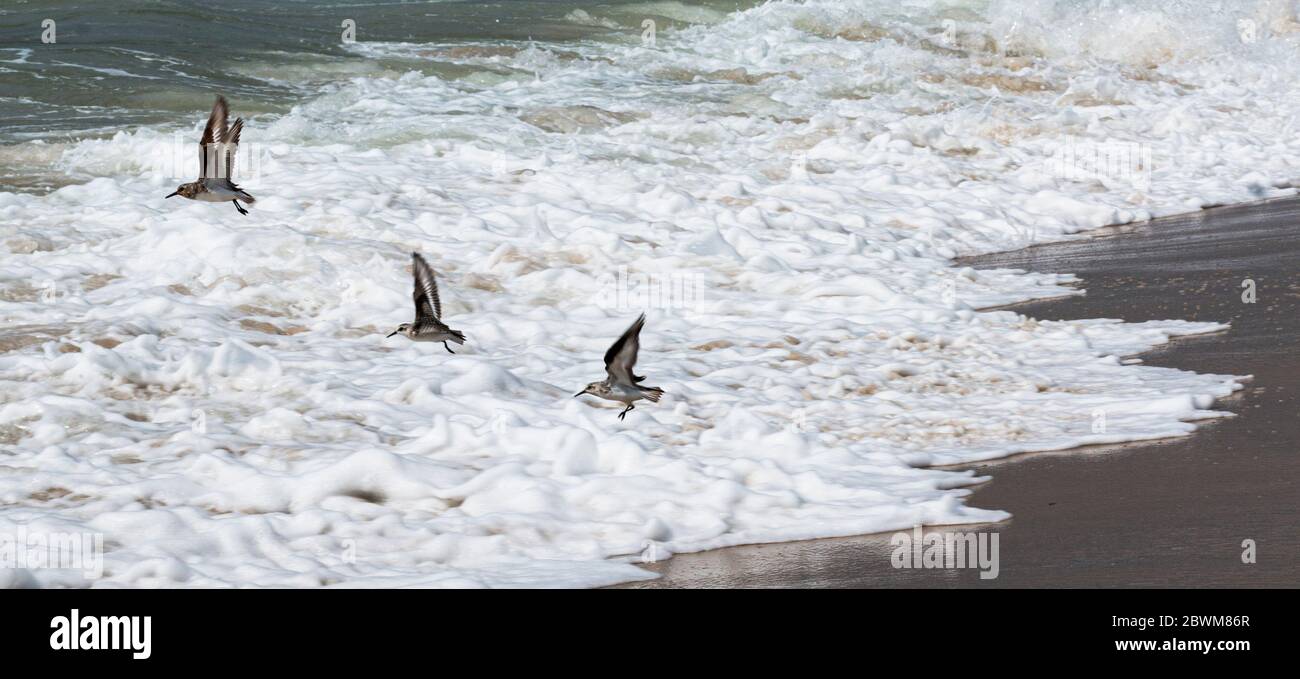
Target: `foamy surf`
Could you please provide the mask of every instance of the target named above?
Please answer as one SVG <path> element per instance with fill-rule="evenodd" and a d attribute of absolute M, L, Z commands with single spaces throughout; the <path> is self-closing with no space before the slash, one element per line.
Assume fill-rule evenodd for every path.
<path fill-rule="evenodd" d="M 1283 133 L 1296 106 L 1294 21 L 1266 2 L 1244 16 L 1165 12 L 1155 2 L 1124 6 L 1144 38 L 1135 44 L 1093 10 L 1073 3 L 945 3 L 935 12 L 873 2 L 772 3 L 643 41 L 635 22 L 625 39 L 562 44 L 354 44 L 362 55 L 435 61 L 432 70 L 332 83 L 285 115 L 250 122 L 240 183 L 260 199 L 247 219 L 222 206 L 164 204 L 175 145 L 195 133 L 145 127 L 64 150 L 59 168 L 95 178 L 42 195 L 0 192 L 0 240 L 8 249 L 0 285 L 0 358 L 1 532 L 103 533 L 106 548 L 101 586 L 593 586 L 646 577 L 639 560 L 728 545 L 856 534 L 928 524 L 992 522 L 1008 514 L 963 504 L 973 473 L 927 468 L 1030 451 L 1186 435 L 1238 381 L 1121 361 L 1180 335 L 1224 329 L 1212 323 L 1036 320 L 977 308 L 1067 292 L 1068 277 L 952 267 L 951 257 L 1062 238 L 1104 225 L 1279 194 L 1300 160 L 1300 138 Z M 648 311 L 639 364 L 669 395 L 616 421 L 616 409 L 569 398 L 581 386 L 601 377 L 602 352 L 642 309 Z M 409 251 L 422 251 L 439 274 L 446 319 L 472 340 L 457 352 L 383 338 L 410 313 Z M 87 585 L 80 572 L 8 570 L 9 584 Z M 1244 42 L 1237 19 L 1254 21 L 1254 42 Z M 1125 162 L 1099 171 L 1095 158 Z"/>

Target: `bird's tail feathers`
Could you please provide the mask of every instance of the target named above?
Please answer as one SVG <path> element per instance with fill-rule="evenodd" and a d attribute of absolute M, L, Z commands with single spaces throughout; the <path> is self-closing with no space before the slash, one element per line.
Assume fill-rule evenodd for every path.
<path fill-rule="evenodd" d="M 460 345 L 465 343 L 465 338 L 464 334 L 456 330 L 448 329 L 448 331 L 452 336 L 449 341 L 451 341 Z"/>
<path fill-rule="evenodd" d="M 657 403 L 664 394 L 665 392 L 661 388 L 655 387 L 640 387 L 641 391 L 645 398 L 652 402 Z"/>

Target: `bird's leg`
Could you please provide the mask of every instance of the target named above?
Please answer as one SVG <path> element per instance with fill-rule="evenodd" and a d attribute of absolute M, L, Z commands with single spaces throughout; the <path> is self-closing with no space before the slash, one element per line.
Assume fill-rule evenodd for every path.
<path fill-rule="evenodd" d="M 236 208 L 241 214 L 246 215 L 248 214 L 248 211 L 241 206 L 235 199 L 231 201 L 235 206 Z"/>
<path fill-rule="evenodd" d="M 450 353 L 454 354 L 455 352 L 451 350 L 449 346 L 446 341 L 443 341 L 444 346 L 447 350 Z"/>
<path fill-rule="evenodd" d="M 618 418 L 621 420 L 623 420 L 628 412 L 634 409 L 634 405 L 629 403 L 625 409 L 619 413 Z"/>

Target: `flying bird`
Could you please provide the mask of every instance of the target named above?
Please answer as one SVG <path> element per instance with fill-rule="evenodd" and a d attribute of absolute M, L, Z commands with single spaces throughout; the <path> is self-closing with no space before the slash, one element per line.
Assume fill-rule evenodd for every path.
<path fill-rule="evenodd" d="M 451 329 L 440 320 L 442 315 L 441 305 L 434 272 L 421 255 L 412 252 L 414 284 L 413 297 L 416 314 L 414 323 L 403 323 L 386 337 L 401 334 L 414 341 L 431 342 L 442 342 L 449 353 L 454 353 L 447 343 L 449 341 L 464 345 L 465 337 L 461 332 Z"/>
<path fill-rule="evenodd" d="M 241 117 L 227 128 L 228 104 L 223 96 L 218 95 L 208 120 L 200 142 L 200 178 L 196 181 L 180 185 L 176 191 L 170 194 L 166 198 L 178 195 L 189 199 L 210 202 L 232 202 L 241 214 L 247 215 L 248 211 L 237 201 L 253 204 L 256 199 L 232 182 L 234 162 L 243 122 Z"/>
<path fill-rule="evenodd" d="M 639 317 L 607 351 L 604 358 L 607 375 L 606 380 L 591 383 L 573 397 L 589 394 L 608 400 L 621 402 L 628 406 L 617 415 L 620 420 L 624 419 L 627 413 L 634 409 L 634 402 L 644 398 L 656 404 L 664 393 L 662 389 L 655 387 L 645 387 L 638 384 L 646 378 L 634 374 L 633 370 L 637 360 L 639 348 L 639 334 L 645 322 L 645 315 L 643 312 Z"/>

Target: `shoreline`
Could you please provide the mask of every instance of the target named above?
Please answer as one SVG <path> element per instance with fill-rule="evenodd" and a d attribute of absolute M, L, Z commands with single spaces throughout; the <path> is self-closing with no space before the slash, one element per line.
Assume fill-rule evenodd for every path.
<path fill-rule="evenodd" d="M 997 579 L 981 579 L 974 569 L 894 569 L 890 537 L 902 531 L 794 542 L 758 544 L 676 555 L 664 562 L 641 565 L 662 577 L 619 585 L 628 588 L 689 587 L 915 587 L 1296 586 L 1299 582 L 1289 558 L 1300 552 L 1300 538 L 1292 526 L 1299 502 L 1284 480 L 1300 470 L 1297 454 L 1300 362 L 1294 354 L 1295 301 L 1300 295 L 1300 276 L 1287 268 L 1300 249 L 1300 197 L 1282 197 L 1100 228 L 1088 238 L 1037 244 L 1021 250 L 960 258 L 953 264 L 981 269 L 1014 268 L 1043 273 L 1075 273 L 1085 294 L 1057 296 L 979 310 L 1013 310 L 1036 319 L 1117 318 L 1134 322 L 1174 318 L 1229 323 L 1229 330 L 1180 337 L 1139 355 L 1141 363 L 1193 371 L 1242 376 L 1243 389 L 1216 401 L 1213 409 L 1235 415 L 1199 421 L 1189 436 L 1018 454 L 981 463 L 944 466 L 949 469 L 971 469 L 988 480 L 970 487 L 969 506 L 1008 510 L 1013 517 L 1002 523 L 926 526 L 926 534 L 982 530 L 1000 536 L 1002 566 Z M 1253 540 L 1260 554 L 1252 565 L 1241 560 L 1243 541 Z M 1238 282 L 1255 280 L 1256 304 L 1244 303 Z"/>

